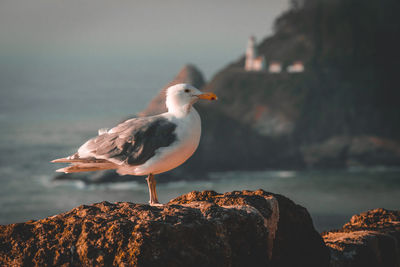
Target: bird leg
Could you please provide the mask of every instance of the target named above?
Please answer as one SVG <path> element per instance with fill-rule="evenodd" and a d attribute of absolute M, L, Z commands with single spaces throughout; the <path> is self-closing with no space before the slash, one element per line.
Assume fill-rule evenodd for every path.
<path fill-rule="evenodd" d="M 159 203 L 156 190 L 156 182 L 153 174 L 149 174 L 147 178 L 146 178 L 148 185 L 150 197 L 150 202 L 149 200 L 150 205 L 154 205 L 159 204 Z"/>

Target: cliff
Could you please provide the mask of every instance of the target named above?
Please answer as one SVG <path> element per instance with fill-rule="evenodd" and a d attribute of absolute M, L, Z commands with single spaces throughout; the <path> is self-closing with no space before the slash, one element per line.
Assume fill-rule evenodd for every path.
<path fill-rule="evenodd" d="M 259 54 L 264 55 L 268 63 L 273 60 L 281 61 L 284 67 L 300 59 L 306 67 L 303 73 L 283 73 L 272 74 L 267 71 L 247 72 L 243 70 L 244 57 L 222 69 L 202 89 L 214 92 L 219 96 L 219 103 L 212 108 L 199 103 L 204 126 L 202 144 L 195 156 L 196 164 L 202 163 L 215 169 L 300 168 L 344 168 L 354 166 L 372 166 L 377 165 L 400 166 L 400 124 L 396 123 L 400 115 L 397 101 L 400 97 L 400 92 L 397 88 L 396 58 L 400 58 L 399 49 L 400 20 L 392 11 L 400 8 L 398 1 L 372 1 L 306 0 L 293 2 L 293 7 L 276 20 L 274 35 L 263 40 L 258 47 Z M 220 120 L 221 126 L 215 126 L 214 118 Z M 232 146 L 226 150 L 227 142 Z M 243 128 L 246 134 L 240 136 Z"/>
<path fill-rule="evenodd" d="M 393 211 L 382 209 L 376 209 L 353 216 L 350 221 L 346 224 L 341 229 L 323 233 L 323 237 L 331 252 L 331 266 L 372 267 L 391 267 L 400 266 L 400 211 Z"/>
<path fill-rule="evenodd" d="M 104 202 L 91 205 L 83 205 L 68 212 L 40 220 L 10 225 L 0 226 L 0 264 L 20 266 L 109 266 L 113 265 L 124 266 L 316 266 L 329 266 L 329 252 L 321 237 L 315 230 L 307 210 L 283 196 L 266 192 L 262 190 L 219 194 L 212 191 L 192 192 L 172 200 L 165 205 L 154 207 L 148 205 L 128 203 L 113 203 Z"/>

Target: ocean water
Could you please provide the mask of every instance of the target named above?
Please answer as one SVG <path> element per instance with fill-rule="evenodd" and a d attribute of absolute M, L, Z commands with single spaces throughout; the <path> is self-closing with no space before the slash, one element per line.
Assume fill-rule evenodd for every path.
<path fill-rule="evenodd" d="M 112 126 L 121 120 L 143 109 L 150 100 L 158 91 L 179 69 L 168 69 L 159 75 L 151 76 L 154 70 L 133 63 L 113 64 L 107 61 L 107 68 L 100 62 L 88 62 L 55 64 L 54 61 L 27 62 L 17 63 L 0 65 L 0 224 L 7 224 L 42 218 L 67 211 L 79 205 L 105 201 L 126 201 L 144 203 L 148 202 L 148 190 L 144 178 L 142 183 L 133 182 L 86 186 L 80 182 L 51 182 L 56 170 L 60 165 L 50 163 L 51 160 L 71 154 L 86 140 L 97 133 L 97 129 Z M 283 170 L 269 171 L 210 173 L 210 179 L 204 181 L 159 183 L 158 190 L 160 201 L 165 202 L 182 194 L 195 190 L 214 190 L 218 192 L 225 192 L 235 190 L 253 190 L 261 188 L 267 191 L 283 194 L 297 203 L 306 207 L 312 215 L 315 225 L 319 231 L 339 227 L 349 219 L 352 214 L 375 208 L 400 209 L 400 170 L 380 168 L 366 169 L 333 171 L 287 171 Z"/>

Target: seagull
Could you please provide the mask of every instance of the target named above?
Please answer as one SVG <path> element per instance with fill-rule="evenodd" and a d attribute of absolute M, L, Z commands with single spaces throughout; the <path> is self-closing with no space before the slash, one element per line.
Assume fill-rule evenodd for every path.
<path fill-rule="evenodd" d="M 192 156 L 199 144 L 201 133 L 201 120 L 197 111 L 193 108 L 193 104 L 200 99 L 217 100 L 217 96 L 212 92 L 204 93 L 189 84 L 177 84 L 167 88 L 166 100 L 167 112 L 154 116 L 133 118 L 125 121 L 110 129 L 100 129 L 97 136 L 90 139 L 81 146 L 76 153 L 68 157 L 53 160 L 52 163 L 70 163 L 67 167 L 56 170 L 58 172 L 71 173 L 115 169 L 119 175 L 129 175 L 146 176 L 150 198 L 149 205 L 160 205 L 158 200 L 154 175 L 168 171 L 179 166 Z"/>

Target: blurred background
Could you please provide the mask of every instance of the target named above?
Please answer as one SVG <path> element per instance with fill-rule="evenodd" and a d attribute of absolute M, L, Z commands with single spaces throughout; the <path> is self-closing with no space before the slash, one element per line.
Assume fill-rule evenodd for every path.
<path fill-rule="evenodd" d="M 42 218 L 66 211 L 78 205 L 104 201 L 126 201 L 144 203 L 148 201 L 147 185 L 142 177 L 119 177 L 113 173 L 102 173 L 78 175 L 57 175 L 54 171 L 60 166 L 49 161 L 71 154 L 87 139 L 97 134 L 97 129 L 112 126 L 130 116 L 155 114 L 162 109 L 163 87 L 173 82 L 191 82 L 203 90 L 216 92 L 220 100 L 216 103 L 196 105 L 202 115 L 203 133 L 199 149 L 189 161 L 177 169 L 157 178 L 159 198 L 163 202 L 193 190 L 214 190 L 220 192 L 258 188 L 285 195 L 308 209 L 319 231 L 342 226 L 352 214 L 375 208 L 400 209 L 400 95 L 397 83 L 399 52 L 400 21 L 395 11 L 400 9 L 398 1 L 317 0 L 217 1 L 97 1 L 1 0 L 0 8 L 0 225 Z"/>

